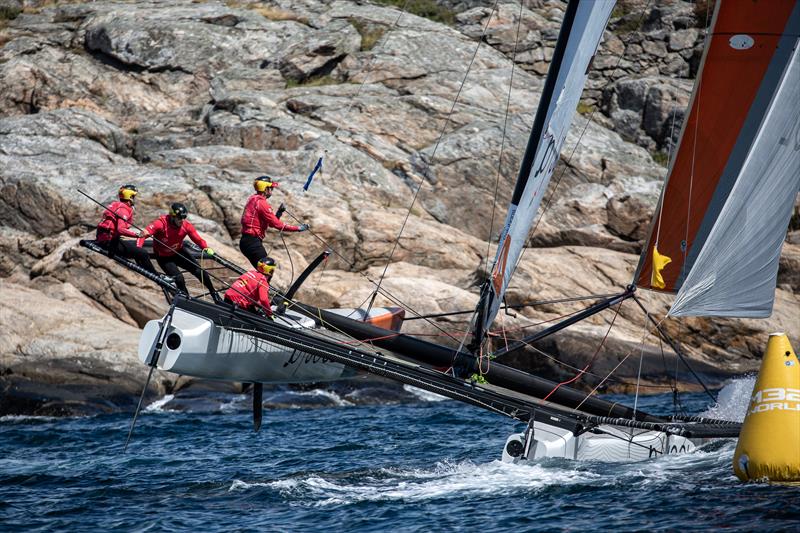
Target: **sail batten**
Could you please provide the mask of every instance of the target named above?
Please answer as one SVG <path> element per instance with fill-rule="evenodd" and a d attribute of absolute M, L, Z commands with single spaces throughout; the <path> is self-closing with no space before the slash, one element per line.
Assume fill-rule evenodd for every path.
<path fill-rule="evenodd" d="M 526 241 L 543 196 L 559 158 L 560 152 L 588 75 L 588 68 L 599 44 L 616 0 L 571 0 L 568 5 L 532 130 L 500 238 L 490 280 L 484 286 L 479 304 L 475 338 L 479 341 L 496 316 L 509 283 Z"/>
<path fill-rule="evenodd" d="M 720 243 L 711 244 L 711 235 L 721 235 L 718 227 L 723 213 L 731 213 L 737 200 L 733 191 L 741 192 L 743 179 L 757 185 L 751 195 L 771 186 L 759 181 L 770 177 L 751 171 L 759 151 L 768 150 L 762 132 L 775 126 L 767 120 L 775 106 L 780 92 L 784 94 L 800 33 L 800 0 L 729 0 L 717 4 L 711 30 L 687 117 L 665 187 L 659 202 L 649 238 L 634 279 L 638 287 L 669 292 L 684 292 L 673 307 L 673 314 L 688 313 L 733 316 L 766 316 L 771 308 L 774 279 L 766 273 L 777 270 L 777 259 L 769 267 L 748 261 L 728 265 L 724 279 L 739 271 L 738 282 L 770 288 L 768 301 L 761 297 L 760 303 L 728 300 L 728 304 L 718 303 L 711 307 L 689 311 L 685 294 L 711 294 L 722 289 L 720 279 L 694 274 L 701 256 L 720 252 Z M 777 238 L 778 252 L 789 221 L 782 208 L 762 213 L 778 222 L 763 243 L 748 250 L 747 243 L 736 243 L 744 254 L 756 254 L 770 242 L 772 256 Z M 795 191 L 773 189 L 773 206 L 793 201 Z M 747 211 L 752 224 L 752 206 L 744 205 L 737 210 L 740 219 L 727 221 L 742 230 Z M 689 278 L 695 286 L 683 289 Z M 727 237 L 736 239 L 736 232 L 728 231 Z"/>

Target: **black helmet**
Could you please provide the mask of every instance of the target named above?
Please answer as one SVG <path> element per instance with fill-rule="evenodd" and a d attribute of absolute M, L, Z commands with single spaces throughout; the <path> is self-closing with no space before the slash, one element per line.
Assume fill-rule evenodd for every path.
<path fill-rule="evenodd" d="M 171 204 L 170 211 L 170 215 L 177 218 L 182 219 L 186 219 L 188 216 L 188 210 L 184 204 L 178 202 Z"/>

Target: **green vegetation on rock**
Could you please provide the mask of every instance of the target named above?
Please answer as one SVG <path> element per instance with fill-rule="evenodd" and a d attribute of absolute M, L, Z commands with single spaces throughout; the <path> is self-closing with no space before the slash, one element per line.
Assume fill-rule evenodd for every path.
<path fill-rule="evenodd" d="M 360 49 L 363 51 L 371 50 L 380 39 L 386 32 L 386 28 L 374 25 L 370 23 L 356 19 L 350 19 L 351 25 L 357 30 L 361 37 L 361 45 Z"/>
<path fill-rule="evenodd" d="M 301 80 L 287 79 L 286 86 L 287 89 L 297 87 L 311 87 L 329 85 L 333 85 L 341 83 L 339 80 L 329 75 L 324 75 L 320 76 L 314 76 Z"/>
<path fill-rule="evenodd" d="M 449 25 L 453 25 L 455 18 L 455 12 L 447 7 L 440 5 L 434 0 L 373 0 L 378 4 L 397 7 L 403 9 L 412 14 Z"/>

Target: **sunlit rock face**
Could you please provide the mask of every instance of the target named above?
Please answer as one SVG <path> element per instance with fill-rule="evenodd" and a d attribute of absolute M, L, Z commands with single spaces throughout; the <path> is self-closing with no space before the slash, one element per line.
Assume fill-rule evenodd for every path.
<path fill-rule="evenodd" d="M 490 265 L 566 4 L 557 0 L 500 4 L 496 12 L 475 2 L 440 3 L 443 14 L 435 21 L 380 5 L 339 1 L 214 2 L 178 1 L 48 5 L 16 1 L 0 25 L 0 292 L 3 296 L 0 380 L 6 383 L 74 382 L 128 394 L 144 373 L 135 356 L 138 327 L 166 310 L 161 294 L 145 280 L 76 245 L 80 238 L 91 238 L 101 210 L 78 191 L 107 204 L 123 182 L 138 186 L 135 222 L 143 226 L 178 200 L 189 206 L 191 220 L 219 253 L 246 266 L 237 248 L 241 212 L 255 176 L 268 173 L 281 181 L 272 204 L 287 203 L 287 223 L 309 222 L 314 233 L 268 234 L 265 246 L 281 265 L 274 283 L 284 288 L 327 244 L 337 252 L 297 295 L 320 306 L 359 306 L 369 299 L 378 279 L 393 298 L 377 297 L 376 305 L 406 304 L 411 316 L 472 309 Z M 647 2 L 621 1 L 609 24 L 538 222 L 508 295 L 508 303 L 520 307 L 498 319 L 495 346 L 502 336 L 521 336 L 580 308 L 581 302 L 524 305 L 534 301 L 619 292 L 631 281 L 666 170 L 663 165 L 678 136 L 702 49 L 705 22 L 691 2 L 678 1 L 644 10 Z M 779 329 L 800 334 L 797 219 L 781 262 L 775 314 L 765 321 L 695 319 L 663 323 L 702 368 L 740 371 L 755 368 L 767 332 Z M 614 322 L 601 354 L 598 375 L 641 344 L 645 317 L 630 301 L 619 310 L 601 314 L 538 347 L 571 366 L 559 365 L 530 350 L 513 362 L 556 378 L 570 375 L 592 355 Z M 408 332 L 438 336 L 446 344 L 462 339 L 470 314 L 406 323 Z M 668 309 L 669 298 L 642 296 L 659 319 Z M 319 157 L 325 164 L 307 193 L 301 187 Z M 659 340 L 648 334 L 642 354 L 660 358 Z M 175 377 L 161 376 L 155 386 L 161 392 L 175 386 Z M 634 357 L 616 371 L 623 377 L 635 375 Z"/>

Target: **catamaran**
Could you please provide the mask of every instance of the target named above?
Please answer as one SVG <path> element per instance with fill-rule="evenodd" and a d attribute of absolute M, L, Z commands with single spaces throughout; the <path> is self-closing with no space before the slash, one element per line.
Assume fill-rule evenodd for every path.
<path fill-rule="evenodd" d="M 455 347 L 436 344 L 401 332 L 405 311 L 400 308 L 325 310 L 295 300 L 294 293 L 325 255 L 320 256 L 279 299 L 274 321 L 230 306 L 177 295 L 168 281 L 154 277 L 172 301 L 168 314 L 145 325 L 140 342 L 140 359 L 151 367 L 202 378 L 254 383 L 254 415 L 257 429 L 261 420 L 261 383 L 335 380 L 365 371 L 493 411 L 528 425 L 525 431 L 509 436 L 502 454 L 504 460 L 517 462 L 547 457 L 612 461 L 629 461 L 691 451 L 709 439 L 737 437 L 741 425 L 735 422 L 686 416 L 660 417 L 608 401 L 494 361 L 488 369 L 480 367 L 481 357 L 504 355 L 636 296 L 637 288 L 676 294 L 669 316 L 715 316 L 766 317 L 771 313 L 781 248 L 800 181 L 800 0 L 733 0 L 716 3 L 689 109 L 632 285 L 559 323 L 491 352 L 486 343 L 490 328 L 499 310 L 560 154 L 593 59 L 614 6 L 614 0 L 571 0 L 568 4 L 491 271 L 482 287 L 471 325 L 471 341 Z M 218 256 L 211 258 L 238 273 L 242 269 Z M 671 341 L 655 321 L 652 330 Z"/>

